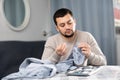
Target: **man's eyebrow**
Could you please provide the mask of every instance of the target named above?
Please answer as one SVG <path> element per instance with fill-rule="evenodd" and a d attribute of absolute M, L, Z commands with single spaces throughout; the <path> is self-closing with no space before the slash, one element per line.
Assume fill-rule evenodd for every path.
<path fill-rule="evenodd" d="M 66 24 L 64 23 L 60 23 L 60 25 L 62 24 Z"/>
<path fill-rule="evenodd" d="M 71 19 L 66 22 L 71 22 L 72 20 Z"/>
<path fill-rule="evenodd" d="M 69 20 L 64 23 L 65 22 L 63 22 L 59 24 L 64 24 L 72 21 L 70 18 Z"/>

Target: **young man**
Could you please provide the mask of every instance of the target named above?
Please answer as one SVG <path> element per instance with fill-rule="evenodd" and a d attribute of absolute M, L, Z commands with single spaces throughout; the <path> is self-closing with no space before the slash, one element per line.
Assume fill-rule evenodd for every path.
<path fill-rule="evenodd" d="M 57 10 L 54 15 L 53 17 L 56 27 L 56 29 L 59 33 L 53 36 L 49 37 L 47 41 L 46 40 L 45 48 L 43 53 L 42 60 L 49 60 L 53 62 L 54 63 L 55 63 L 66 60 L 71 54 L 71 52 L 74 46 L 76 46 L 81 49 L 82 53 L 85 55 L 85 59 L 83 65 L 84 66 L 88 65 L 86 64 L 97 65 L 106 65 L 107 62 L 105 57 L 98 45 L 95 39 L 94 38 L 90 33 L 77 30 L 76 29 L 76 22 L 71 11 L 70 10 L 65 8 L 60 8 L 62 9 Z"/>

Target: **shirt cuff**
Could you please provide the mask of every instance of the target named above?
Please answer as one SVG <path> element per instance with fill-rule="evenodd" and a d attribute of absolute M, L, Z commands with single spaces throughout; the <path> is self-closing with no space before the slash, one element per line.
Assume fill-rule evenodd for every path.
<path fill-rule="evenodd" d="M 53 55 L 48 59 L 51 61 L 55 63 L 57 63 L 59 61 L 60 57 L 57 53 L 53 53 Z"/>
<path fill-rule="evenodd" d="M 95 54 L 91 52 L 88 58 L 90 60 L 92 60 L 94 58 Z"/>

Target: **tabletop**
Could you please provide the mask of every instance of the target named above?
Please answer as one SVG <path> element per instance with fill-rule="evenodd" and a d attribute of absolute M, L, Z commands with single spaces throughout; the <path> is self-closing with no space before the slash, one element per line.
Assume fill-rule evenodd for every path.
<path fill-rule="evenodd" d="M 62 73 L 58 74 L 53 77 L 44 79 L 30 79 L 33 80 L 120 80 L 120 66 L 115 66 L 111 65 L 113 66 L 103 66 L 99 67 L 99 69 L 95 72 L 92 74 L 88 76 L 68 76 L 64 73 Z M 27 80 L 26 78 L 25 80 Z"/>

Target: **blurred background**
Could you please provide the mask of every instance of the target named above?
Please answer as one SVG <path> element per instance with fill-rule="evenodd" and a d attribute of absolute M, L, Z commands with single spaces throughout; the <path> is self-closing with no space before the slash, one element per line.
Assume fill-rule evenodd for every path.
<path fill-rule="evenodd" d="M 56 10 L 60 8 L 67 8 L 71 10 L 77 22 L 77 24 L 76 28 L 83 31 L 87 31 L 91 33 L 94 36 L 107 59 L 108 65 L 120 65 L 120 14 L 120 0 L 0 0 L 0 66 L 0 76 L 1 78 L 13 72 L 18 71 L 19 67 L 19 66 L 25 58 L 32 57 L 41 58 L 44 47 L 45 42 L 48 37 L 57 33 L 56 29 L 55 31 L 55 26 L 53 22 L 53 15 Z"/>

